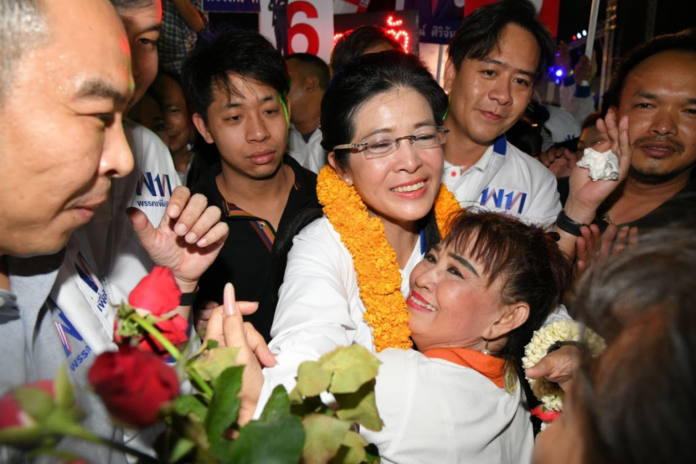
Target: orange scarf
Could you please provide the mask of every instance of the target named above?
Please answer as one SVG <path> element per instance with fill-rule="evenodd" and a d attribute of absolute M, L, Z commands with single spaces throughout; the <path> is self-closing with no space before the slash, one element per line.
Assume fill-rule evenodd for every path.
<path fill-rule="evenodd" d="M 464 367 L 470 368 L 478 372 L 489 379 L 499 388 L 504 388 L 504 372 L 505 360 L 488 355 L 483 354 L 477 351 L 463 348 L 435 348 L 422 353 L 429 358 L 442 359 Z"/>

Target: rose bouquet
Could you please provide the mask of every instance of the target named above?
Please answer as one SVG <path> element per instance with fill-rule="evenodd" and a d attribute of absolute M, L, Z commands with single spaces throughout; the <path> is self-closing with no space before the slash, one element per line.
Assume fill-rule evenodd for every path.
<path fill-rule="evenodd" d="M 354 423 L 378 431 L 382 426 L 375 404 L 374 385 L 380 362 L 363 347 L 356 345 L 337 349 L 315 362 L 305 362 L 299 368 L 296 387 L 289 395 L 281 385 L 274 390 L 260 418 L 241 426 L 237 423 L 241 400 L 243 366 L 236 366 L 237 348 L 219 347 L 213 340 L 201 345 L 187 340 L 187 322 L 176 312 L 181 294 L 170 271 L 165 268 L 155 268 L 130 294 L 128 303 L 119 306 L 114 338 L 119 350 L 99 354 L 88 374 L 88 380 L 116 423 L 125 427 L 139 429 L 162 423 L 166 426 L 154 445 L 155 457 L 97 436 L 79 425 L 84 416 L 74 402 L 74 390 L 64 369 L 53 382 L 42 382 L 17 388 L 0 399 L 0 443 L 37 454 L 50 454 L 66 461 L 89 460 L 89 456 L 76 456 L 57 447 L 61 438 L 67 436 L 109 446 L 146 462 L 188 463 L 283 462 L 323 463 L 328 461 L 349 463 L 378 462 L 376 450 L 367 444 L 353 428 Z M 324 392 L 332 393 L 336 403 L 329 407 L 319 397 Z M 190 394 L 180 394 L 180 386 L 190 382 Z"/>

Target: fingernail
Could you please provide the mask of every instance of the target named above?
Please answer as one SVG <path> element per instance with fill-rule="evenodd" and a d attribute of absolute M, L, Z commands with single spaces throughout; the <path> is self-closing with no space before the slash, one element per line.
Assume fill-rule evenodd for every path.
<path fill-rule="evenodd" d="M 181 236 L 182 235 L 186 232 L 187 228 L 185 224 L 181 223 L 178 223 L 175 227 L 175 232 L 179 235 Z"/>
<path fill-rule="evenodd" d="M 178 206 L 176 204 L 172 204 L 170 203 L 167 209 L 167 212 L 168 216 L 173 217 L 177 217 L 180 211 Z"/>
<path fill-rule="evenodd" d="M 223 311 L 226 316 L 230 316 L 234 314 L 235 298 L 234 289 L 231 283 L 226 283 L 224 290 L 224 298 Z"/>
<path fill-rule="evenodd" d="M 196 241 L 197 237 L 197 236 L 194 232 L 190 232 L 186 235 L 185 240 L 189 243 L 193 243 Z"/>
<path fill-rule="evenodd" d="M 203 238 L 196 244 L 200 247 L 204 247 L 208 244 L 207 239 Z"/>

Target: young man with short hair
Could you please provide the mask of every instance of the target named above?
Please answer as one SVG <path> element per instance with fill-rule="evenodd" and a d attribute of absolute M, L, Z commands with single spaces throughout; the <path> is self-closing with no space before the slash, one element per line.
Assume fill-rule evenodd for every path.
<path fill-rule="evenodd" d="M 504 134 L 523 114 L 529 103 L 534 84 L 552 60 L 554 49 L 552 39 L 545 27 L 536 20 L 534 6 L 526 0 L 505 0 L 479 8 L 465 19 L 451 42 L 445 72 L 444 88 L 450 95 L 450 108 L 444 124 L 450 130 L 445 148 L 446 160 L 442 180 L 455 195 L 463 206 L 479 206 L 513 215 L 528 223 L 552 225 L 561 209 L 554 176 L 538 161 L 517 149 L 506 141 Z"/>
<path fill-rule="evenodd" d="M 222 220 L 230 227 L 230 234 L 218 258 L 200 280 L 199 303 L 212 301 L 221 305 L 224 285 L 233 282 L 238 300 L 259 301 L 269 289 L 271 255 L 276 237 L 302 209 L 319 206 L 316 194 L 316 175 L 300 166 L 293 158 L 286 154 L 290 104 L 287 100 L 289 80 L 284 59 L 263 36 L 254 32 L 231 30 L 200 43 L 184 63 L 183 78 L 184 90 L 193 114 L 193 121 L 204 142 L 197 150 L 197 156 L 212 162 L 194 192 L 206 194 L 210 204 L 219 206 L 223 212 Z M 268 338 L 273 314 L 257 313 L 247 318 Z"/>

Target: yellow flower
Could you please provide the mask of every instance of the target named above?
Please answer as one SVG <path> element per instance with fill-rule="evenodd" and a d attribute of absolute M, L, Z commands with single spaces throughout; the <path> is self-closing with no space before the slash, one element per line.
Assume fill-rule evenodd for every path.
<path fill-rule="evenodd" d="M 379 218 L 370 216 L 366 206 L 355 189 L 339 179 L 335 171 L 330 166 L 326 166 L 320 171 L 317 182 L 317 194 L 324 212 L 353 258 L 361 297 L 366 309 L 364 317 L 372 329 L 375 348 L 377 352 L 389 347 L 405 349 L 411 348 L 410 331 L 408 324 L 410 316 L 407 310 L 406 301 L 400 291 L 401 283 L 401 276 L 395 252 L 386 239 L 383 224 Z M 459 205 L 454 196 L 442 183 L 435 204 L 435 216 L 442 238 L 447 234 L 449 219 L 452 213 L 459 210 Z"/>

